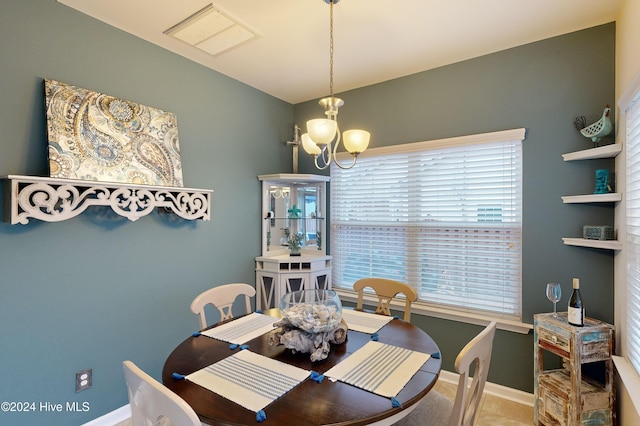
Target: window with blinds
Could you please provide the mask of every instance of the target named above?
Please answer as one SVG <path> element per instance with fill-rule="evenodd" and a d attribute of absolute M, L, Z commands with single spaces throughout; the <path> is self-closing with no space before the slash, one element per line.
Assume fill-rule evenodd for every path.
<path fill-rule="evenodd" d="M 627 250 L 627 289 L 626 294 L 627 306 L 626 331 L 628 355 L 629 361 L 640 375 L 640 101 L 640 92 L 630 104 L 626 110 L 626 152 L 627 174 L 626 179 L 627 185 L 626 190 Z"/>
<path fill-rule="evenodd" d="M 420 301 L 484 314 L 519 319 L 521 315 L 522 158 L 522 144 L 524 128 L 510 131 L 371 149 L 362 154 L 354 168 L 345 171 L 332 164 L 331 172 L 330 221 L 334 287 L 350 289 L 355 281 L 364 277 L 382 277 L 406 282 L 418 290 Z"/>

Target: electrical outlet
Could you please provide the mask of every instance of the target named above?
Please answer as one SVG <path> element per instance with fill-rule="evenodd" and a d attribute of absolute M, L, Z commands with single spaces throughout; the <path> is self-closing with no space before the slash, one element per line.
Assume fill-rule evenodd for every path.
<path fill-rule="evenodd" d="M 79 392 L 88 389 L 92 386 L 92 369 L 84 369 L 76 373 L 76 392 Z"/>

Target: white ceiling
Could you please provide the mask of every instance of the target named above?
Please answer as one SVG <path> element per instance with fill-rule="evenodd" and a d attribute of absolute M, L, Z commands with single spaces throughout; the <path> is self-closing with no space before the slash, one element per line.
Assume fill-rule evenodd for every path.
<path fill-rule="evenodd" d="M 334 6 L 334 92 L 337 93 L 414 73 L 616 20 L 623 0 L 342 0 Z M 57 0 L 68 6 L 290 103 L 296 103 L 329 95 L 329 5 L 323 0 Z M 163 32 L 211 3 L 222 12 L 235 18 L 258 33 L 259 37 L 215 57 L 163 33 Z"/>

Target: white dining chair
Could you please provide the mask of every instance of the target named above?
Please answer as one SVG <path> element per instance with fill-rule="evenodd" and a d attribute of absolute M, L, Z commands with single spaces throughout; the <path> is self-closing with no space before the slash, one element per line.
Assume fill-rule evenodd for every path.
<path fill-rule="evenodd" d="M 123 362 L 124 376 L 128 391 L 129 402 L 131 410 L 133 426 L 165 425 L 188 426 L 204 426 L 191 406 L 176 394 L 154 379 L 131 361 L 127 360 Z"/>
<path fill-rule="evenodd" d="M 246 313 L 250 313 L 251 309 L 250 298 L 255 296 L 256 292 L 255 288 L 248 284 L 242 283 L 231 283 L 214 287 L 203 292 L 194 298 L 191 304 L 191 309 L 194 314 L 199 315 L 202 329 L 206 328 L 208 325 L 205 312 L 205 306 L 210 304 L 217 308 L 220 314 L 220 321 L 233 318 L 232 308 L 236 298 L 243 295 L 245 298 Z"/>
<path fill-rule="evenodd" d="M 461 350 L 455 361 L 455 368 L 459 375 L 457 390 L 455 400 L 452 401 L 433 389 L 419 402 L 417 407 L 407 416 L 395 424 L 399 426 L 471 426 L 475 424 L 477 415 L 488 373 L 497 322 L 493 321 Z M 470 378 L 470 370 L 473 365 L 474 376 Z"/>
<path fill-rule="evenodd" d="M 391 315 L 390 310 L 390 304 L 392 300 L 397 294 L 402 293 L 405 297 L 404 321 L 409 322 L 411 313 L 411 302 L 415 302 L 418 297 L 416 290 L 402 282 L 389 279 L 377 278 L 362 278 L 353 284 L 354 290 L 358 292 L 358 296 L 356 309 L 363 309 L 364 288 L 368 287 L 374 290 L 378 298 L 378 304 L 376 309 L 376 313 L 387 315 Z"/>

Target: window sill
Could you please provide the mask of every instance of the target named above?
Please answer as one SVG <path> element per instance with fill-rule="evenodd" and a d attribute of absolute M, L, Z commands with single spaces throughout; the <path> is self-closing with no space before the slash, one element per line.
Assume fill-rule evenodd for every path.
<path fill-rule="evenodd" d="M 640 415 L 640 378 L 633 367 L 627 359 L 620 356 L 613 356 L 612 358 L 619 376 L 638 414 Z"/>
<path fill-rule="evenodd" d="M 420 301 L 412 303 L 412 313 L 449 320 L 484 326 L 495 320 L 499 329 L 522 334 L 528 334 L 533 329 L 533 325 L 516 320 L 486 316 L 474 313 L 453 310 L 449 308 L 437 307 Z M 353 303 L 357 302 L 357 292 L 348 290 L 333 288 L 342 300 L 348 301 Z M 376 306 L 378 301 L 374 294 L 365 294 L 364 299 L 365 304 Z M 399 310 L 404 310 L 404 301 L 394 300 L 391 302 L 391 306 Z"/>

